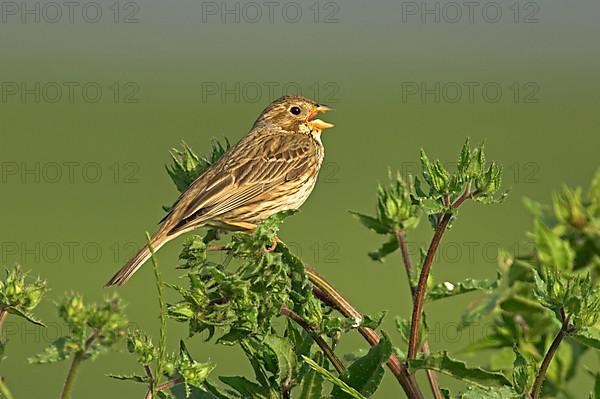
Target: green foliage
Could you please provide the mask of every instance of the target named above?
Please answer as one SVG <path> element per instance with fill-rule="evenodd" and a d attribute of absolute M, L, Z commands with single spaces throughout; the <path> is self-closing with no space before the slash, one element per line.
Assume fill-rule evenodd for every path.
<path fill-rule="evenodd" d="M 515 389 L 519 394 L 524 394 L 528 393 L 532 385 L 534 377 L 534 368 L 530 360 L 528 359 L 515 347 L 513 349 L 515 353 L 515 359 L 513 365 L 512 382 Z"/>
<path fill-rule="evenodd" d="M 311 359 L 307 357 L 303 357 L 304 360 L 312 369 L 334 385 L 334 387 L 338 389 L 342 392 L 350 396 L 347 396 L 354 399 L 367 399 L 360 392 L 350 386 L 345 382 L 341 379 L 337 377 Z"/>
<path fill-rule="evenodd" d="M 502 280 L 506 283 L 489 296 L 481 299 L 462 315 L 462 325 L 479 322 L 486 317 L 491 317 L 492 323 L 486 337 L 471 343 L 464 349 L 464 353 L 478 353 L 484 350 L 500 350 L 513 347 L 516 343 L 523 356 L 537 368 L 559 328 L 563 317 L 569 317 L 568 338 L 560 347 L 551 364 L 543 388 L 542 397 L 561 396 L 567 384 L 577 373 L 583 355 L 587 352 L 587 348 L 599 348 L 597 330 L 600 297 L 597 280 L 600 268 L 600 216 L 598 212 L 600 200 L 600 169 L 596 174 L 586 196 L 583 189 L 565 187 L 553 197 L 553 203 L 551 207 L 526 198 L 525 203 L 534 217 L 532 233 L 528 235 L 533 241 L 534 253 L 519 257 L 505 253 L 499 263 L 503 271 Z M 514 365 L 508 362 L 498 362 L 507 373 Z"/>
<path fill-rule="evenodd" d="M 174 149 L 171 150 L 171 159 L 172 163 L 170 166 L 166 166 L 166 170 L 180 192 L 185 191 L 197 177 L 203 173 L 213 164 L 218 161 L 221 157 L 231 146 L 226 138 L 224 144 L 214 139 L 211 144 L 211 152 L 206 156 L 199 156 L 184 142 L 182 142 L 182 150 Z"/>
<path fill-rule="evenodd" d="M 287 305 L 312 325 L 320 325 L 322 320 L 321 308 L 314 297 L 304 271 L 303 263 L 296 258 L 283 243 L 278 243 L 275 251 L 269 252 L 264 249 L 272 245 L 279 224 L 287 214 L 278 214 L 263 222 L 252 235 L 234 234 L 231 240 L 226 246 L 229 258 L 228 263 L 236 263 L 238 267 L 232 268 L 208 259 L 205 252 L 196 250 L 207 246 L 200 237 L 194 237 L 185 244 L 182 268 L 188 269 L 189 288 L 168 285 L 182 295 L 182 300 L 168 307 L 169 316 L 176 320 L 189 323 L 190 336 L 206 330 L 211 338 L 217 327 L 227 331 L 219 338 L 219 342 L 231 345 L 253 336 L 264 336 L 270 333 L 273 319 L 277 316 L 282 305 Z"/>
<path fill-rule="evenodd" d="M 476 386 L 467 386 L 466 391 L 452 398 L 459 399 L 521 399 L 522 395 L 517 394 L 513 389 L 509 387 L 489 388 L 484 388 Z"/>
<path fill-rule="evenodd" d="M 435 370 L 466 382 L 468 382 L 484 388 L 491 386 L 511 386 L 511 382 L 501 373 L 484 369 L 480 367 L 468 367 L 464 362 L 452 358 L 445 352 L 441 352 L 422 357 L 414 360 L 409 360 L 409 366 L 412 371 L 422 369 L 428 369 Z"/>
<path fill-rule="evenodd" d="M 421 176 L 409 176 L 405 179 L 398 174 L 395 178 L 390 174 L 391 182 L 388 187 L 378 186 L 376 216 L 370 216 L 355 212 L 351 212 L 364 226 L 378 234 L 387 235 L 389 239 L 377 250 L 368 253 L 371 259 L 381 262 L 389 255 L 399 248 L 399 233 L 408 231 L 417 227 L 422 214 L 427 214 L 435 229 L 440 216 L 445 213 L 452 214 L 456 212 L 455 202 L 461 198 L 471 198 L 482 203 L 498 203 L 505 197 L 505 193 L 500 194 L 502 168 L 495 163 L 486 163 L 483 145 L 472 149 L 468 139 L 462 147 L 455 171 L 448 171 L 439 160 L 431 161 L 425 151 L 421 149 Z M 425 190 L 421 182 L 425 182 Z"/>
<path fill-rule="evenodd" d="M 444 351 L 428 353 L 427 318 L 423 311 L 415 337 L 416 347 L 423 350 L 414 359 L 405 354 L 411 333 L 411 321 L 404 317 L 395 317 L 399 347 L 381 330 L 379 344 L 352 352 L 341 361 L 335 351 L 337 342 L 356 329 L 373 341 L 372 330 L 378 330 L 387 312 L 358 317 L 339 293 L 328 291 L 329 287 L 278 239 L 279 227 L 293 211 L 281 212 L 262 222 L 253 233 L 226 233 L 212 229 L 187 239 L 179 256 L 179 268 L 185 275 L 185 285 L 162 282 L 157 263 L 153 261 L 158 292 L 161 323 L 160 336 L 155 345 L 152 337 L 140 330 L 127 330 L 122 302 L 115 296 L 97 304 L 86 304 L 79 294 L 70 294 L 57 306 L 69 332 L 55 341 L 45 352 L 29 360 L 35 363 L 52 363 L 71 357 L 73 361 L 65 386 L 72 386 L 71 378 L 79 363 L 113 347 L 126 334 L 127 349 L 141 367 L 136 374 L 111 374 L 111 378 L 142 384 L 147 397 L 165 398 L 256 399 L 363 399 L 374 397 L 385 373 L 385 365 L 390 357 L 408 365 L 409 374 L 428 369 L 454 378 L 465 384 L 454 393 L 442 388 L 438 394 L 447 399 L 492 399 L 533 398 L 537 381 L 544 381 L 542 397 L 569 397 L 567 384 L 581 368 L 582 356 L 590 349 L 600 349 L 600 292 L 597 282 L 600 271 L 600 169 L 587 191 L 565 187 L 553 197 L 551 207 L 526 199 L 526 205 L 535 217 L 530 238 L 536 251 L 524 257 L 501 253 L 497 279 L 476 279 L 466 276 L 462 281 L 437 283 L 424 264 L 427 250 L 423 247 L 417 263 L 405 252 L 401 261 L 409 273 L 407 292 L 416 290 L 417 276 L 423 271 L 426 288 L 422 297 L 429 302 L 475 292 L 483 294 L 460 318 L 460 329 L 491 319 L 483 338 L 472 341 L 460 354 L 486 354 L 484 365 L 470 366 Z M 386 238 L 380 248 L 369 253 L 372 260 L 381 261 L 407 243 L 408 233 L 417 228 L 423 214 L 427 216 L 440 239 L 447 226 L 453 223 L 461 204 L 469 199 L 485 204 L 500 202 L 506 194 L 500 191 L 502 168 L 494 162 L 487 162 L 483 144 L 473 149 L 467 139 L 461 150 L 455 168 L 448 168 L 439 160 L 432 160 L 423 149 L 420 154 L 421 174 L 404 178 L 390 173 L 388 186 L 378 185 L 375 216 L 351 212 L 366 228 Z M 216 367 L 212 362 L 196 362 L 182 339 L 177 351 L 166 350 L 166 318 L 187 325 L 191 342 L 201 343 L 196 334 L 216 344 L 235 346 L 246 356 L 254 375 L 211 376 Z M 46 290 L 44 281 L 31 280 L 15 266 L 0 283 L 0 315 L 14 314 L 42 326 L 31 314 Z M 173 150 L 167 172 L 181 193 L 228 150 L 231 144 L 213 141 L 209 155 L 201 157 L 183 142 L 182 150 Z M 171 289 L 177 299 L 167 304 L 163 300 L 163 285 Z M 600 395 L 600 373 L 591 370 L 596 398 Z M 430 397 L 423 384 L 419 384 L 424 397 Z M 540 370 L 543 359 L 549 370 Z M 0 340 L 0 357 L 5 344 Z M 403 374 L 395 378 L 410 378 Z"/>
<path fill-rule="evenodd" d="M 542 267 L 544 278 L 540 277 L 536 272 L 534 276 L 536 288 L 535 292 L 541 304 L 553 311 L 561 318 L 564 317 L 559 313 L 563 312 L 570 317 L 570 322 L 576 330 L 585 329 L 594 326 L 600 317 L 600 289 L 593 283 L 589 274 L 575 276 L 571 275 L 564 275 L 555 267 Z"/>
<path fill-rule="evenodd" d="M 323 395 L 322 394 L 324 378 L 322 374 L 318 372 L 314 369 L 307 372 L 303 380 L 301 393 L 298 399 L 321 399 Z M 320 368 L 324 369 L 326 360 L 323 354 L 318 351 L 314 356 L 313 360 Z"/>
<path fill-rule="evenodd" d="M 181 340 L 179 353 L 175 354 L 168 354 L 165 358 L 166 361 L 162 370 L 165 376 L 171 381 L 177 381 L 177 384 L 183 384 L 186 392 L 186 397 L 190 397 L 192 386 L 203 389 L 208 376 L 215 366 L 211 363 L 201 363 L 194 360 L 187 349 L 183 340 Z M 150 338 L 142 332 L 137 331 L 129 331 L 127 342 L 128 351 L 136 355 L 139 364 L 150 370 L 149 366 L 158 361 L 158 348 L 154 346 Z M 154 384 L 155 389 L 157 380 L 151 375 L 140 375 L 132 374 L 124 375 L 110 374 L 109 377 L 119 380 L 136 382 L 148 385 Z M 167 392 L 160 391 L 161 395 L 169 396 Z"/>
<path fill-rule="evenodd" d="M 372 396 L 375 392 L 384 376 L 384 371 L 383 366 L 389 358 L 392 352 L 392 345 L 390 339 L 384 333 L 383 336 L 377 345 L 372 347 L 366 355 L 355 360 L 340 377 L 340 379 L 366 397 Z M 338 386 L 335 386 L 332 392 L 333 399 L 348 399 L 353 397 Z"/>
<path fill-rule="evenodd" d="M 490 292 L 498 288 L 500 282 L 501 274 L 498 274 L 498 280 L 480 279 L 474 279 L 468 278 L 460 282 L 453 283 L 447 282 L 440 283 L 428 289 L 427 296 L 427 300 L 433 301 L 467 293 L 475 291 Z"/>
<path fill-rule="evenodd" d="M 443 211 L 451 211 L 450 204 L 465 192 L 470 193 L 471 198 L 482 203 L 492 203 L 499 202 L 505 197 L 505 193 L 500 193 L 502 169 L 496 162 L 487 163 L 483 144 L 472 149 L 468 139 L 461 150 L 455 171 L 451 172 L 446 169 L 439 160 L 431 161 L 424 150 L 421 150 L 422 179 L 427 185 L 428 191 L 426 195 L 422 188 L 420 178 L 415 181 L 417 197 L 420 203 L 424 204 L 428 214 L 437 214 Z"/>
<path fill-rule="evenodd" d="M 6 276 L 4 280 L 0 280 L 0 310 L 23 318 L 32 323 L 41 326 L 45 325 L 33 316 L 32 311 L 37 307 L 46 291 L 46 282 L 39 279 L 33 280 L 28 277 L 27 273 L 22 272 L 20 266 L 16 265 L 11 269 L 6 271 Z"/>
<path fill-rule="evenodd" d="M 94 303 L 90 304 L 84 303 L 82 296 L 75 293 L 67 295 L 59 305 L 59 315 L 66 324 L 69 334 L 58 338 L 42 353 L 29 359 L 29 363 L 55 363 L 76 354 L 81 354 L 82 359 L 94 358 L 99 354 L 109 349 L 125 335 L 127 320 L 123 312 L 124 307 L 120 299 L 116 296 L 111 297 L 98 304 Z"/>

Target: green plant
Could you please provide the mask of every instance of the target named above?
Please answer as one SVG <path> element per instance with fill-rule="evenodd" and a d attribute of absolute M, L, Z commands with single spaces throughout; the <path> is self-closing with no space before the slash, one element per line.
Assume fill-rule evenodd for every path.
<path fill-rule="evenodd" d="M 585 197 L 580 189 L 565 188 L 554 196 L 552 209 L 526 199 L 535 218 L 531 237 L 536 252 L 524 256 L 502 252 L 497 278 L 436 282 L 433 276 L 436 253 L 448 229 L 457 221 L 459 210 L 467 200 L 483 205 L 501 203 L 506 194 L 501 188 L 502 168 L 494 162 L 487 162 L 483 145 L 473 148 L 468 141 L 463 146 L 454 170 L 421 152 L 421 173 L 417 176 L 390 175 L 390 185 L 378 187 L 375 216 L 351 212 L 368 229 L 386 238 L 380 248 L 367 254 L 373 261 L 382 262 L 396 250 L 400 253 L 413 301 L 411 317 L 396 316 L 397 331 L 391 335 L 380 329 L 386 310 L 374 315 L 362 314 L 329 282 L 297 256 L 278 237 L 279 225 L 296 212 L 282 212 L 263 222 L 252 234 L 223 232 L 207 228 L 204 234 L 189 236 L 179 257 L 179 267 L 185 274 L 186 284 L 164 283 L 156 259 L 152 258 L 157 289 L 160 333 L 157 341 L 139 329 L 128 329 L 119 299 L 111 298 L 99 305 L 85 305 L 79 295 L 71 294 L 59 305 L 59 313 L 71 331 L 31 361 L 45 363 L 73 357 L 63 394 L 68 398 L 80 362 L 112 347 L 126 334 L 127 351 L 135 356 L 142 372 L 135 374 L 113 374 L 109 377 L 143 384 L 145 398 L 189 397 L 206 399 L 375 398 L 387 366 L 407 398 L 449 399 L 570 397 L 567 384 L 582 367 L 577 366 L 589 347 L 600 349 L 600 294 L 597 282 L 600 265 L 600 170 Z M 492 322 L 492 333 L 468 345 L 458 354 L 432 350 L 428 338 L 426 304 L 475 291 L 484 294 L 460 318 L 461 329 L 487 318 Z M 246 357 L 254 372 L 253 376 L 213 376 L 219 367 L 212 363 L 195 361 L 188 347 L 200 337 L 216 344 L 237 347 Z M 173 164 L 166 169 L 180 192 L 230 147 L 214 141 L 209 157 L 198 156 L 187 146 L 172 152 Z M 38 282 L 28 285 L 29 299 L 14 300 L 7 284 L 0 286 L 0 310 L 35 321 L 30 313 L 42 294 L 45 284 Z M 421 249 L 420 259 L 413 259 L 408 250 L 408 239 L 426 217 L 434 231 L 429 246 Z M 353 331 L 363 335 L 370 349 L 341 356 L 336 350 L 338 342 Z M 168 322 L 185 323 L 189 333 L 176 352 L 168 351 L 166 340 Z M 491 351 L 489 364 L 470 366 L 455 356 Z M 440 386 L 439 374 L 463 381 L 463 387 L 453 394 Z M 588 371 L 595 380 L 595 397 L 600 399 L 600 372 Z M 419 372 L 425 372 L 429 386 L 426 392 L 415 376 Z M 164 299 L 164 290 L 171 290 L 179 299 L 167 304 Z M 18 270 L 6 281 L 25 281 Z"/>
<path fill-rule="evenodd" d="M 37 307 L 46 291 L 46 283 L 38 278 L 32 281 L 26 273 L 22 272 L 21 268 L 17 265 L 11 269 L 7 270 L 5 279 L 0 281 L 0 361 L 3 361 L 7 341 L 3 333 L 4 320 L 11 314 L 23 318 L 28 322 L 38 326 L 44 326 L 44 324 L 33 316 L 32 311 Z M 9 389 L 6 385 L 2 376 L 0 376 L 0 395 L 8 399 L 12 399 L 12 395 Z"/>
<path fill-rule="evenodd" d="M 57 362 L 71 358 L 71 364 L 61 394 L 61 399 L 70 398 L 80 366 L 86 359 L 94 359 L 101 353 L 106 351 L 116 344 L 124 334 L 127 321 L 123 313 L 123 306 L 119 298 L 115 296 L 108 298 L 99 304 L 85 304 L 81 295 L 77 294 L 67 294 L 58 307 L 59 315 L 65 323 L 69 333 L 56 339 L 44 352 L 29 359 L 30 363 L 44 364 Z"/>

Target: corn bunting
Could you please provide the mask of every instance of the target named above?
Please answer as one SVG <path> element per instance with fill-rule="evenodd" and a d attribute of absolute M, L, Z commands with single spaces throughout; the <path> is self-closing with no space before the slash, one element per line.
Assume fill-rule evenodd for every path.
<path fill-rule="evenodd" d="M 182 193 L 150 241 L 153 250 L 157 250 L 169 241 L 182 234 L 203 226 L 236 231 L 252 231 L 260 221 L 280 211 L 300 208 L 313 190 L 324 155 L 324 149 L 320 138 L 322 130 L 335 126 L 316 118 L 317 114 L 331 110 L 327 106 L 318 104 L 310 99 L 298 96 L 286 96 L 273 101 L 259 116 L 249 133 L 223 155 L 221 159 L 212 165 Z M 152 254 L 147 244 L 122 268 L 107 282 L 106 286 L 123 285 Z"/>

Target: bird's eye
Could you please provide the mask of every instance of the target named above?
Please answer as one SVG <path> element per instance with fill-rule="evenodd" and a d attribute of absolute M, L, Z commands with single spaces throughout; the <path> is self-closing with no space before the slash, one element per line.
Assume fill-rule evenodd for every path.
<path fill-rule="evenodd" d="M 299 115 L 301 113 L 301 109 L 297 106 L 294 106 L 290 108 L 290 112 L 294 115 Z"/>

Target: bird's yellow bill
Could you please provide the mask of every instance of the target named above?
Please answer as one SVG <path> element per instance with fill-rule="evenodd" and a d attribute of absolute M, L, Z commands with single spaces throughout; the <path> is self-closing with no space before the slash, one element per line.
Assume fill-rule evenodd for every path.
<path fill-rule="evenodd" d="M 333 110 L 329 107 L 324 105 L 319 105 L 315 110 L 310 116 L 308 119 L 308 122 L 311 127 L 321 130 L 334 127 L 335 125 L 324 121 L 320 119 L 313 119 L 318 113 L 327 112 Z"/>

